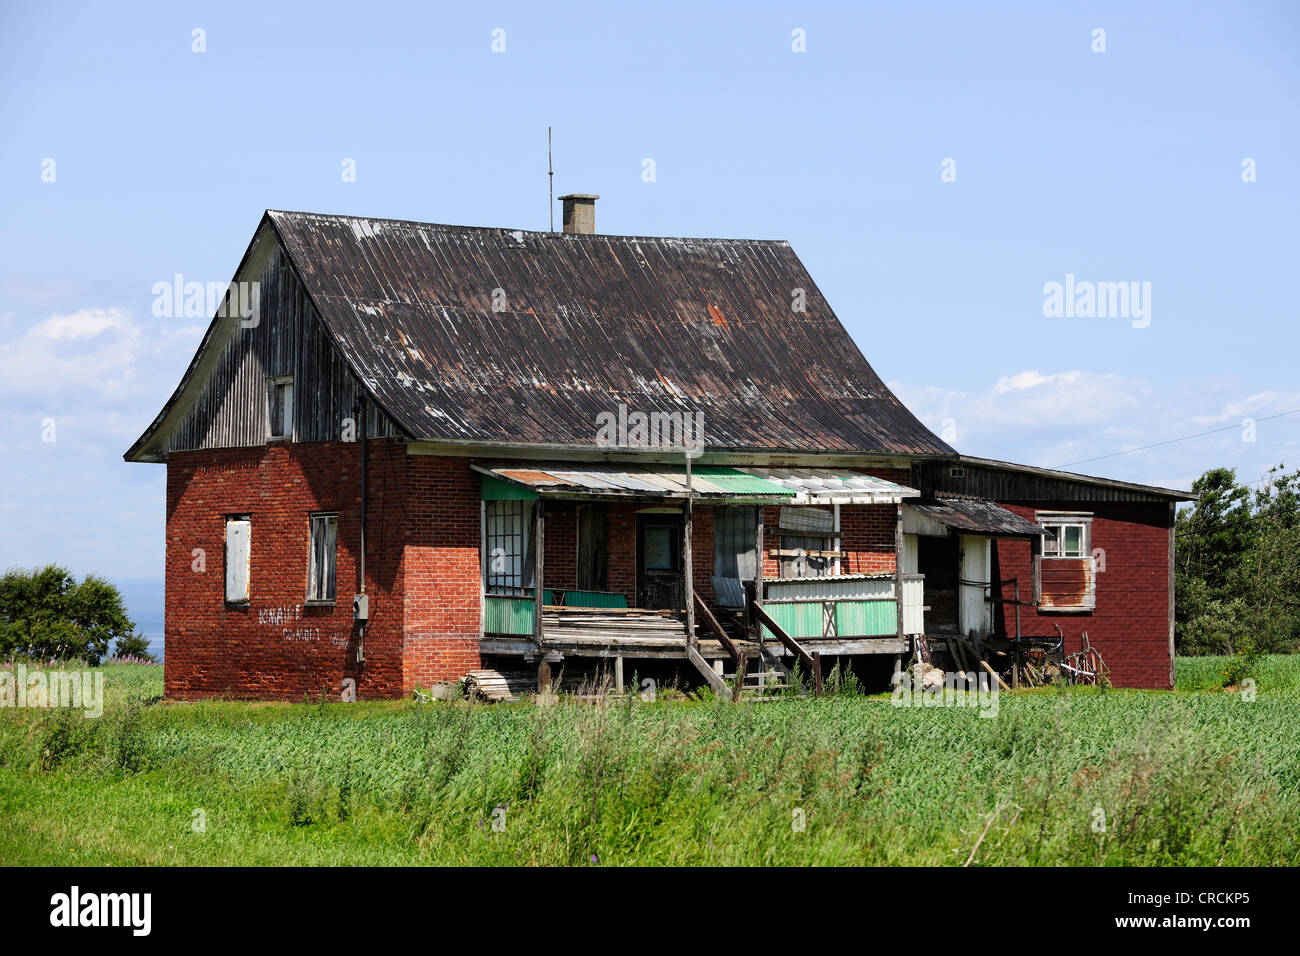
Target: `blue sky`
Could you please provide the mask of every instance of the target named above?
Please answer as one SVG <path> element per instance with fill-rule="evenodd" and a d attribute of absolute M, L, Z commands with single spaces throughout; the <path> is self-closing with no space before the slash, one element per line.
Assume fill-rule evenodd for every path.
<path fill-rule="evenodd" d="M 153 283 L 171 280 L 228 281 L 266 207 L 537 229 L 547 228 L 546 125 L 554 126 L 555 192 L 597 192 L 599 232 L 789 239 L 875 369 L 924 420 L 966 453 L 1053 466 L 1232 425 L 1209 436 L 1078 466 L 1078 470 L 1181 488 L 1209 466 L 1231 465 L 1253 480 L 1274 462 L 1300 465 L 1300 414 L 1261 420 L 1300 407 L 1294 284 L 1300 259 L 1300 3 L 947 5 L 651 4 L 641 5 L 321 3 L 303 4 L 4 4 L 0 19 L 0 468 L 0 567 L 56 561 L 123 580 L 162 577 L 164 468 L 120 460 L 178 382 L 206 322 L 152 316 Z M 1078 281 L 1150 283 L 1150 324 L 1136 329 L 1128 317 L 1045 317 L 1045 283 Z M 1237 427 L 1245 417 L 1260 419 L 1253 443 Z M 343 160 L 356 160 L 356 182 L 342 181 Z M 1254 160 L 1255 182 L 1242 182 L 1243 160 Z M 491 50 L 496 28 L 505 30 L 505 52 Z"/>

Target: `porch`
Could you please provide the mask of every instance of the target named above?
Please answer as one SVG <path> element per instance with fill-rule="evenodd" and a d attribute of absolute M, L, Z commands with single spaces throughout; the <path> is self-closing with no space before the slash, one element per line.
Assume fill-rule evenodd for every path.
<path fill-rule="evenodd" d="M 704 466 L 475 462 L 482 484 L 483 655 L 537 664 L 543 686 L 553 665 L 570 658 L 609 661 L 621 681 L 624 659 L 688 661 L 720 695 L 731 696 L 723 677 L 793 669 L 797 664 L 818 686 L 822 656 L 907 653 L 910 634 L 923 632 L 921 576 L 902 574 L 901 503 L 917 491 L 850 469 L 769 469 Z M 846 546 L 845 508 L 857 508 L 877 526 L 893 528 L 868 552 Z M 888 570 L 852 568 L 865 562 Z"/>

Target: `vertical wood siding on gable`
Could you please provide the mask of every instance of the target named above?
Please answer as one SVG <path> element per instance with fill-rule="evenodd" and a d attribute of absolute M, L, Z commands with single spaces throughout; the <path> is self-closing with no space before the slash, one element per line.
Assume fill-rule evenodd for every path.
<path fill-rule="evenodd" d="M 167 452 L 265 445 L 270 432 L 270 377 L 294 377 L 293 437 L 300 443 L 342 439 L 343 420 L 350 417 L 363 389 L 333 345 L 311 301 L 281 249 L 277 248 L 270 257 L 260 279 L 258 325 L 238 329 L 227 344 L 209 381 L 167 443 Z M 400 432 L 387 415 L 371 403 L 368 408 L 366 429 L 370 438 L 398 437 Z"/>

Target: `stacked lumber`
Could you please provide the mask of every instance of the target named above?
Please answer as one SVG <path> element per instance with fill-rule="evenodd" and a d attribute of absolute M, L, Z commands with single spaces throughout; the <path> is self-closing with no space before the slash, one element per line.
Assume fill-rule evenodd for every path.
<path fill-rule="evenodd" d="M 626 646 L 642 643 L 651 644 L 662 643 L 681 644 L 685 642 L 686 632 L 685 625 L 668 611 L 631 610 L 599 608 L 547 608 L 542 616 L 546 642 L 581 642 L 600 641 Z"/>
<path fill-rule="evenodd" d="M 497 702 L 516 701 L 526 694 L 537 693 L 537 672 L 505 672 L 489 669 L 470 671 L 463 679 L 466 698 Z"/>

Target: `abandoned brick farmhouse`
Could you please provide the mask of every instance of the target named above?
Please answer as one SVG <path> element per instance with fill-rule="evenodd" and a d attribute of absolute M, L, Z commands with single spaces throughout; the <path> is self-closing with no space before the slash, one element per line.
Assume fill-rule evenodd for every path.
<path fill-rule="evenodd" d="M 529 676 L 533 688 L 600 670 L 620 680 L 663 671 L 722 695 L 793 672 L 812 680 L 838 661 L 882 681 L 916 653 L 964 670 L 987 664 L 1013 683 L 1037 649 L 1075 656 L 1090 646 L 1118 686 L 1166 688 L 1173 682 L 1173 513 L 1184 492 L 960 455 L 913 416 L 875 374 L 787 242 L 611 236 L 594 233 L 594 195 L 563 198 L 563 234 L 268 211 L 181 383 L 125 459 L 166 464 L 166 695 L 177 698 L 216 696 L 293 699 L 354 689 L 357 697 L 392 697 L 482 671 Z"/>

